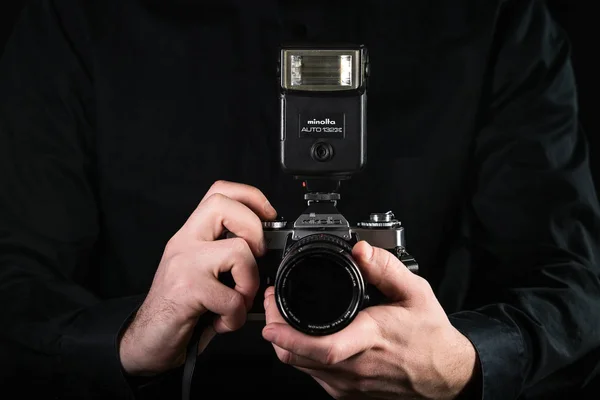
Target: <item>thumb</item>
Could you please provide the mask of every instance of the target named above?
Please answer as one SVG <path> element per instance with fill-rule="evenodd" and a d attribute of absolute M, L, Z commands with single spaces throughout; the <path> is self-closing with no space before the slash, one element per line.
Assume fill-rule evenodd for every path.
<path fill-rule="evenodd" d="M 386 250 L 372 246 L 364 241 L 360 241 L 353 247 L 353 256 L 367 281 L 381 291 L 386 297 L 392 301 L 404 301 L 412 299 L 416 293 L 417 288 L 422 286 L 417 281 L 418 277 L 414 274 L 395 256 L 390 252 Z"/>

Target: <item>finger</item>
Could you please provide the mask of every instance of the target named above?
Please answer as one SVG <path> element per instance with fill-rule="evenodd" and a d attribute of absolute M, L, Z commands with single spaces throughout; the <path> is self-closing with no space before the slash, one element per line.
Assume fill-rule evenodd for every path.
<path fill-rule="evenodd" d="M 377 247 L 373 247 L 364 241 L 360 241 L 353 247 L 353 256 L 367 281 L 375 286 L 388 298 L 392 301 L 397 301 L 410 299 L 421 286 L 417 281 L 418 277 L 402 264 L 398 258 L 388 251 Z"/>
<path fill-rule="evenodd" d="M 222 333 L 234 331 L 243 326 L 246 320 L 247 312 L 244 297 L 238 292 L 226 286 L 212 277 L 208 277 L 202 286 L 202 292 L 200 295 L 200 301 L 206 309 L 218 315 L 212 324 L 217 333 Z"/>
<path fill-rule="evenodd" d="M 212 195 L 200 204 L 183 226 L 182 231 L 194 238 L 204 241 L 213 241 L 221 237 L 225 229 L 248 242 L 253 252 L 256 256 L 263 255 L 266 249 L 263 230 L 260 218 L 247 206 L 237 201 L 222 194 L 217 193 Z"/>
<path fill-rule="evenodd" d="M 266 324 L 275 323 L 286 323 L 284 319 L 280 313 L 277 307 L 274 294 L 274 289 L 271 285 L 265 292 L 264 306 L 265 312 L 265 316 Z"/>
<path fill-rule="evenodd" d="M 268 286 L 266 290 L 264 294 L 265 300 L 267 296 L 272 295 L 275 293 L 275 289 L 274 286 Z"/>
<path fill-rule="evenodd" d="M 265 320 L 267 325 L 273 323 L 277 323 L 286 324 L 286 322 L 279 311 L 276 304 L 274 293 L 274 288 L 275 287 L 271 286 L 266 289 L 264 303 L 263 303 L 265 311 Z M 280 360 L 284 362 L 287 357 L 289 357 L 288 351 L 280 348 L 279 346 L 272 344 Z"/>
<path fill-rule="evenodd" d="M 274 344 L 272 344 L 278 357 L 281 362 L 298 368 L 302 368 L 309 369 L 313 371 L 333 370 L 338 368 L 338 366 L 343 364 L 328 365 L 297 355 Z"/>
<path fill-rule="evenodd" d="M 279 360 L 286 364 L 289 364 L 298 367 L 312 368 L 317 369 L 324 368 L 325 366 L 319 363 L 297 355 L 274 344 L 272 344 Z M 278 309 L 275 301 L 274 292 L 274 286 L 266 288 L 264 304 L 266 323 L 267 325 L 275 323 L 282 324 L 287 324 Z"/>
<path fill-rule="evenodd" d="M 207 200 L 214 194 L 218 193 L 235 200 L 249 207 L 256 215 L 265 220 L 273 219 L 277 216 L 277 212 L 272 206 L 264 194 L 257 188 L 249 185 L 221 180 L 219 180 L 213 184 L 203 198 L 201 203 Z"/>
<path fill-rule="evenodd" d="M 246 308 L 250 310 L 260 284 L 259 273 L 256 260 L 253 255 L 248 243 L 243 238 L 231 238 L 212 242 L 207 242 L 202 247 L 202 251 L 197 254 L 198 263 L 202 262 L 206 263 L 206 260 L 215 260 L 214 264 L 211 271 L 214 277 L 218 278 L 220 273 L 230 272 L 235 284 L 234 290 L 243 295 Z"/>
<path fill-rule="evenodd" d="M 378 335 L 377 323 L 366 313 L 360 313 L 352 323 L 344 329 L 331 335 L 317 337 L 307 335 L 298 331 L 287 324 L 276 322 L 269 323 L 263 330 L 263 337 L 275 345 L 294 354 L 325 365 L 334 365 L 369 349 L 373 346 Z"/>
<path fill-rule="evenodd" d="M 240 328 L 246 321 L 247 311 L 251 306 L 259 286 L 259 275 L 256 261 L 252 254 L 246 241 L 240 238 L 228 239 L 205 243 L 196 254 L 196 263 L 213 263 L 208 270 L 210 275 L 198 277 L 203 282 L 199 299 L 200 303 L 207 309 L 220 316 L 215 319 L 213 326 L 218 333 L 229 332 Z M 235 284 L 233 290 L 218 280 L 219 274 L 230 271 Z"/>
<path fill-rule="evenodd" d="M 318 370 L 329 369 L 332 367 L 299 355 L 298 355 L 280 347 L 276 344 L 272 344 L 280 361 L 286 364 L 292 365 L 296 367 L 306 368 Z M 274 295 L 274 287 L 269 287 L 265 292 L 265 298 L 264 302 L 265 314 L 267 326 L 270 324 L 282 324 L 287 325 L 287 324 L 276 305 Z"/>

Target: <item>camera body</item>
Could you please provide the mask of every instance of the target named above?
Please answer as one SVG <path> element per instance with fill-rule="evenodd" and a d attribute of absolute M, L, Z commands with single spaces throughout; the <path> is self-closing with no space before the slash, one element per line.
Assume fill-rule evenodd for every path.
<path fill-rule="evenodd" d="M 383 303 L 387 300 L 374 286 L 366 282 L 352 256 L 352 246 L 363 239 L 373 246 L 388 250 L 413 272 L 418 273 L 418 264 L 405 248 L 404 229 L 392 213 L 371 213 L 369 218 L 353 226 L 338 212 L 330 195 L 320 195 L 311 196 L 321 200 L 309 200 L 309 205 L 303 214 L 291 224 L 280 221 L 265 223 L 264 229 L 269 251 L 281 252 L 281 260 L 272 277 L 275 288 L 275 299 L 280 313 L 289 324 L 298 330 L 311 335 L 326 335 L 339 331 L 349 324 L 361 310 L 369 306 Z"/>
<path fill-rule="evenodd" d="M 403 227 L 391 211 L 384 213 L 371 213 L 369 217 L 353 226 L 346 219 L 335 207 L 340 195 L 336 193 L 306 193 L 305 198 L 308 202 L 308 207 L 294 222 L 288 222 L 281 218 L 274 221 L 263 221 L 263 229 L 268 250 L 266 255 L 258 261 L 261 280 L 259 294 L 274 284 L 276 305 L 284 319 L 297 330 L 310 335 L 317 336 L 332 334 L 346 327 L 361 310 L 369 306 L 383 303 L 387 300 L 380 291 L 366 281 L 352 256 L 352 247 L 362 239 L 373 246 L 388 250 L 402 262 L 412 273 L 418 273 L 418 263 L 406 250 Z M 264 313 L 261 302 L 257 302 L 249 313 L 255 317 Z"/>

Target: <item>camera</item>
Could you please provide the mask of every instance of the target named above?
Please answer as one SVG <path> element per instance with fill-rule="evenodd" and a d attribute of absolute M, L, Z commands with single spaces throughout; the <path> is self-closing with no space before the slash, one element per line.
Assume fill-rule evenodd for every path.
<path fill-rule="evenodd" d="M 294 328 L 309 335 L 320 336 L 335 333 L 350 324 L 361 310 L 370 306 L 385 303 L 386 298 L 376 287 L 366 282 L 352 255 L 352 247 L 362 239 L 373 246 L 387 250 L 395 256 L 413 273 L 418 273 L 419 267 L 414 257 L 406 250 L 404 228 L 391 211 L 380 213 L 374 212 L 354 226 L 337 210 L 336 205 L 340 198 L 339 193 L 309 192 L 304 195 L 309 205 L 295 221 L 290 222 L 282 218 L 272 221 L 263 221 L 263 231 L 268 250 L 266 255 L 257 261 L 261 279 L 258 297 L 271 285 L 275 288 L 274 298 L 281 315 Z M 264 310 L 261 301 L 256 301 L 249 314 L 249 319 L 264 319 Z"/>
<path fill-rule="evenodd" d="M 391 252 L 413 273 L 418 273 L 418 263 L 406 250 L 404 228 L 392 212 L 372 212 L 354 226 L 338 211 L 337 204 L 340 200 L 339 186 L 342 181 L 363 170 L 366 164 L 366 93 L 369 69 L 368 53 L 364 46 L 335 46 L 319 47 L 290 46 L 281 48 L 279 62 L 279 76 L 281 119 L 281 165 L 284 171 L 301 181 L 306 190 L 304 197 L 308 208 L 292 222 L 281 218 L 274 221 L 263 221 L 263 228 L 268 250 L 266 256 L 258 260 L 261 282 L 258 296 L 269 286 L 274 285 L 276 304 L 283 318 L 296 329 L 307 334 L 317 336 L 335 333 L 350 324 L 359 312 L 366 307 L 385 302 L 385 297 L 373 286 L 366 282 L 352 256 L 352 246 L 362 240 Z M 264 319 L 263 302 L 257 301 L 250 312 L 249 319 Z"/>
<path fill-rule="evenodd" d="M 303 214 L 291 224 L 281 220 L 263 223 L 269 253 L 274 253 L 265 269 L 267 280 L 263 284 L 273 284 L 275 288 L 275 300 L 282 317 L 296 329 L 309 335 L 326 335 L 339 331 L 349 324 L 361 310 L 369 306 L 385 302 L 385 298 L 376 288 L 365 281 L 352 255 L 352 246 L 362 239 L 374 246 L 386 249 L 396 256 L 412 272 L 418 272 L 418 264 L 405 248 L 404 229 L 391 212 L 370 214 L 369 218 L 353 226 L 337 211 L 335 204 L 340 195 L 332 193 L 310 193 L 306 195 L 309 204 Z"/>

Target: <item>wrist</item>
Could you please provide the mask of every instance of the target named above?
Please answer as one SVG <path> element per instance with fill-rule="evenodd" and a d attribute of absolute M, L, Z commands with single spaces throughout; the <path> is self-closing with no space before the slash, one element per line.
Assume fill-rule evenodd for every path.
<path fill-rule="evenodd" d="M 482 379 L 480 371 L 481 366 L 478 357 L 476 357 L 476 361 L 474 371 L 470 379 L 454 400 L 478 400 L 482 398 Z"/>
<path fill-rule="evenodd" d="M 452 327 L 454 339 L 447 342 L 449 345 L 449 362 L 447 370 L 448 374 L 447 381 L 450 387 L 452 395 L 449 399 L 460 399 L 477 398 L 471 395 L 477 391 L 480 367 L 478 357 L 475 348 L 468 338 L 463 335 L 456 329 Z"/>
<path fill-rule="evenodd" d="M 119 353 L 122 367 L 127 375 L 141 377 L 152 377 L 166 372 L 182 365 L 185 359 L 185 347 L 197 321 L 192 319 L 181 321 L 171 314 L 162 319 L 153 321 L 148 311 L 142 307 L 125 330 L 119 341 Z"/>
<path fill-rule="evenodd" d="M 139 377 L 141 378 L 154 376 L 162 372 L 154 368 L 151 357 L 152 352 L 143 342 L 144 336 L 141 326 L 148 324 L 148 321 L 144 322 L 139 321 L 144 320 L 142 308 L 134 316 L 127 327 L 124 330 L 119 340 L 119 354 L 122 368 L 128 377 Z"/>
<path fill-rule="evenodd" d="M 135 353 L 136 346 L 134 336 L 134 327 L 132 323 L 125 330 L 119 339 L 119 355 L 122 368 L 126 375 L 133 377 L 153 376 L 152 374 L 145 370 L 139 362 L 139 358 Z"/>

